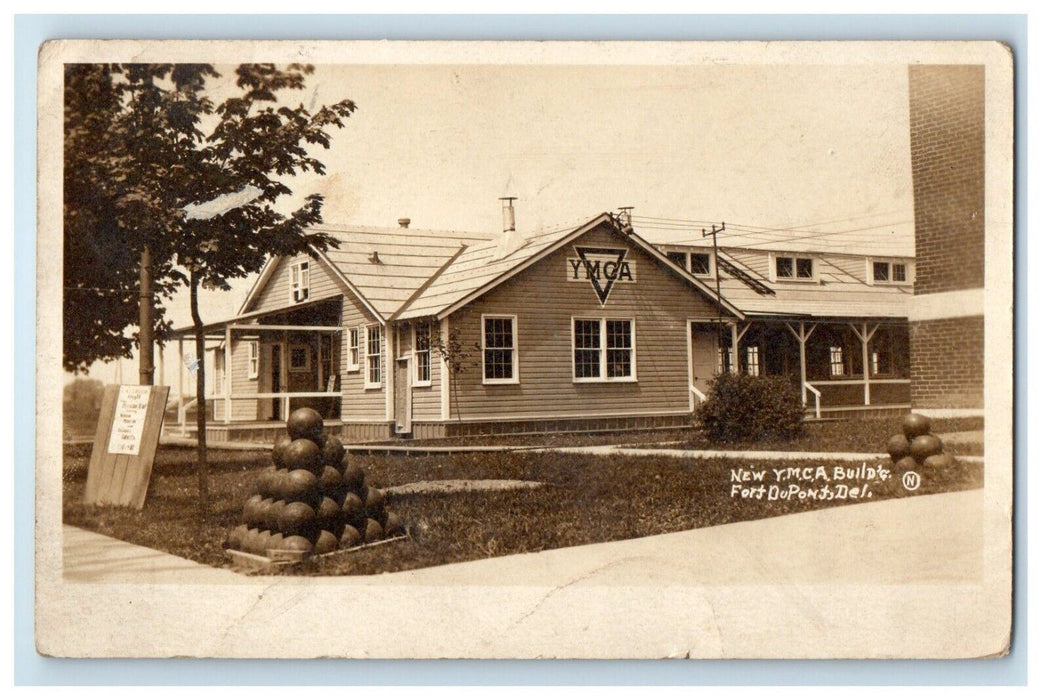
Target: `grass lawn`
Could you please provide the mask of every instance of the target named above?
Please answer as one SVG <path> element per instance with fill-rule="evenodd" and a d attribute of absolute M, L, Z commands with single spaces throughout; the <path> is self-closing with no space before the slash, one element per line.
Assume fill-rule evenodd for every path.
<path fill-rule="evenodd" d="M 433 493 L 391 497 L 389 505 L 409 522 L 411 539 L 299 567 L 293 574 L 370 574 L 597 542 L 626 539 L 834 506 L 855 501 L 784 501 L 746 500 L 730 497 L 731 469 L 750 465 L 736 460 L 695 460 L 661 457 L 599 456 L 517 452 L 513 453 L 473 453 L 433 456 L 384 456 L 358 457 L 372 485 L 384 487 L 431 479 L 513 479 L 545 482 L 548 486 L 528 491 Z M 237 452 L 210 450 L 212 510 L 204 523 L 196 515 L 196 479 L 191 448 L 161 447 L 144 511 L 81 505 L 90 445 L 65 447 L 64 522 L 216 566 L 228 565 L 222 546 L 228 530 L 239 522 L 243 503 L 254 491 L 255 471 L 269 463 L 269 451 Z M 922 488 L 912 493 L 902 489 L 898 474 L 882 483 L 872 482 L 872 500 L 982 487 L 984 469 L 979 465 L 958 465 L 947 472 L 923 474 Z M 754 463 L 755 468 L 817 465 L 801 461 Z"/>
<path fill-rule="evenodd" d="M 755 441 L 728 446 L 712 445 L 696 429 L 682 429 L 647 431 L 486 436 L 403 441 L 386 441 L 378 444 L 388 444 L 420 446 L 469 446 L 473 445 L 560 446 L 622 445 L 675 447 L 685 449 L 739 449 L 826 452 L 882 452 L 889 437 L 900 432 L 901 417 L 834 420 L 806 423 L 804 435 L 789 441 L 779 440 Z M 937 434 L 979 430 L 983 430 L 983 419 L 979 417 L 939 419 L 933 420 L 933 431 Z M 949 442 L 948 452 L 961 455 L 982 455 L 982 441 Z"/>

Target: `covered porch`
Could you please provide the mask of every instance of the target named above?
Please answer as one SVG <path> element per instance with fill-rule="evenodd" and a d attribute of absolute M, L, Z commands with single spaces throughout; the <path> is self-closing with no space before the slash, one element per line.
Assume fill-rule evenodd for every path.
<path fill-rule="evenodd" d="M 818 419 L 844 413 L 904 412 L 910 408 L 910 387 L 908 326 L 905 319 L 883 318 L 820 318 L 760 317 L 741 322 L 691 322 L 693 390 L 695 402 L 705 401 L 705 382 L 719 372 L 727 371 L 761 375 L 786 376 L 797 385 L 800 399 L 811 417 Z"/>
<path fill-rule="evenodd" d="M 222 426 L 251 424 L 253 428 L 278 430 L 294 409 L 307 405 L 319 411 L 326 420 L 338 423 L 342 414 L 340 372 L 343 362 L 345 329 L 341 326 L 341 305 L 338 299 L 322 300 L 290 312 L 247 315 L 205 326 L 205 357 L 196 357 L 193 327 L 176 329 L 172 339 L 178 346 L 179 368 L 176 390 L 178 431 L 185 435 L 196 428 L 188 424 L 187 415 L 196 405 L 196 373 L 202 366 L 205 371 L 208 430 Z M 219 432 L 230 434 L 228 428 Z"/>

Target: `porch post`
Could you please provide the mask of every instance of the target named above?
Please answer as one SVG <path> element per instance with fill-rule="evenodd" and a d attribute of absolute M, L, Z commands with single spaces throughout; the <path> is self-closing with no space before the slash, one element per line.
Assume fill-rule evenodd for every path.
<path fill-rule="evenodd" d="M 731 373 L 738 374 L 738 349 L 739 339 L 738 326 L 736 322 L 730 323 L 731 329 L 731 346 L 730 369 Z"/>
<path fill-rule="evenodd" d="M 807 406 L 807 399 L 806 386 L 807 380 L 806 369 L 807 365 L 806 356 L 806 344 L 808 337 L 806 333 L 805 322 L 801 321 L 799 326 L 800 330 L 799 343 L 801 395 L 803 406 Z"/>
<path fill-rule="evenodd" d="M 225 328 L 225 345 L 224 360 L 225 364 L 224 375 L 224 385 L 223 389 L 225 397 L 225 423 L 230 424 L 232 415 L 232 402 L 231 398 L 232 388 L 232 368 L 231 343 L 232 335 L 230 326 L 227 324 Z"/>
<path fill-rule="evenodd" d="M 288 339 L 288 335 L 287 330 L 283 331 L 281 350 L 281 375 L 280 379 L 281 385 L 279 391 L 286 392 L 287 388 L 287 379 L 289 371 L 288 364 L 289 360 Z M 283 414 L 283 418 L 286 422 L 290 416 L 290 397 L 282 396 Z"/>
<path fill-rule="evenodd" d="M 186 414 L 184 404 L 184 373 L 185 369 L 184 354 L 184 340 L 180 334 L 178 341 L 178 398 L 178 410 L 177 415 L 180 427 L 180 432 L 184 437 L 186 434 Z"/>
<path fill-rule="evenodd" d="M 849 324 L 850 329 L 860 338 L 863 356 L 864 403 L 864 405 L 870 405 L 870 379 L 869 356 L 869 342 L 877 331 L 881 324 L 875 324 L 874 328 L 868 331 L 868 322 L 864 321 L 861 326 L 862 331 L 858 330 L 854 324 Z"/>

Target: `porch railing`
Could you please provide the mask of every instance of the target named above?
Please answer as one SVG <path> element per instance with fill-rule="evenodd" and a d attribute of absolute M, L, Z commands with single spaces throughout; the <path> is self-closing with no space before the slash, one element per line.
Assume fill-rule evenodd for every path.
<path fill-rule="evenodd" d="M 700 403 L 706 402 L 708 397 L 704 393 L 694 386 L 690 385 L 690 390 L 698 399 Z"/>
<path fill-rule="evenodd" d="M 342 394 L 338 391 L 332 392 L 272 392 L 224 394 L 212 394 L 205 397 L 206 401 L 218 401 L 231 402 L 235 400 L 249 400 L 282 399 L 283 416 L 290 416 L 290 400 L 298 398 L 341 398 Z M 179 405 L 178 416 L 181 433 L 186 435 L 186 415 L 189 408 L 196 404 L 196 399 L 192 398 L 186 402 Z M 230 423 L 228 419 L 222 423 Z"/>
<path fill-rule="evenodd" d="M 813 394 L 815 406 L 815 414 L 817 419 L 821 419 L 821 392 L 812 384 L 808 382 L 804 382 L 804 388 Z"/>

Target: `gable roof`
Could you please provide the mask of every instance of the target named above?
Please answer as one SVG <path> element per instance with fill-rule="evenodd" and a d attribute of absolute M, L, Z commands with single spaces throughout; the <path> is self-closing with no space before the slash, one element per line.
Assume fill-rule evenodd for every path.
<path fill-rule="evenodd" d="M 604 213 L 578 226 L 557 229 L 525 238 L 517 248 L 501 259 L 492 259 L 500 243 L 494 240 L 476 242 L 469 246 L 450 264 L 429 282 L 426 289 L 396 315 L 397 320 L 430 317 L 442 319 L 576 239 L 601 225 L 608 224 L 613 231 L 623 236 L 651 255 L 671 273 L 717 304 L 717 293 L 704 283 L 676 266 L 653 246 L 636 234 L 623 231 L 609 213 Z M 732 304 L 723 299 L 723 307 L 740 318 L 744 317 Z"/>

